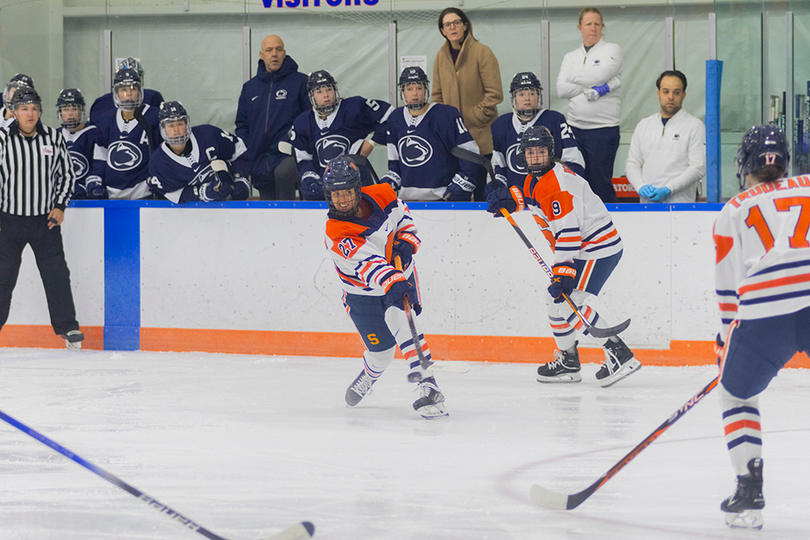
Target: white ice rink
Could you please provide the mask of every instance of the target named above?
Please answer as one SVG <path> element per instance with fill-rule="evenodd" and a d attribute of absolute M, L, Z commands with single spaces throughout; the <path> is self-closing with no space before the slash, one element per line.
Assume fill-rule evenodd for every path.
<path fill-rule="evenodd" d="M 362 368 L 360 359 L 243 356 L 235 355 L 0 349 L 0 409 L 213 531 L 232 540 L 259 540 L 303 519 L 316 523 L 316 540 L 429 539 L 453 540 L 706 539 L 810 539 L 810 390 L 810 372 L 785 369 L 761 398 L 765 470 L 765 528 L 759 533 L 726 529 L 718 505 L 735 487 L 722 433 L 717 391 L 713 392 L 575 511 L 549 511 L 532 505 L 527 496 L 533 482 L 563 492 L 577 492 L 592 483 L 714 377 L 716 368 L 646 368 L 610 389 L 596 385 L 594 363 L 583 366 L 584 382 L 572 385 L 541 385 L 534 380 L 535 365 L 473 364 L 468 374 L 436 373 L 450 412 L 450 418 L 426 421 L 413 412 L 414 386 L 407 383 L 404 361 L 397 360 L 356 408 L 344 405 L 345 390 Z M 0 540 L 177 540 L 203 538 L 11 426 L 0 422 Z"/>

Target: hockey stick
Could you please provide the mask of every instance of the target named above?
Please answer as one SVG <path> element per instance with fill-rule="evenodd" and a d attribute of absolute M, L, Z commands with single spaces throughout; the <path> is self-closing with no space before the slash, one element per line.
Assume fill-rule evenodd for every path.
<path fill-rule="evenodd" d="M 415 326 L 409 298 L 406 293 L 403 298 L 404 309 L 414 344 L 422 369 L 430 369 L 433 364 L 433 362 L 427 359 L 422 349 L 418 331 Z M 396 255 L 394 258 L 394 265 L 397 270 L 401 271 L 403 270 L 400 256 Z M 418 382 L 418 380 L 413 380 L 409 382 Z"/>
<path fill-rule="evenodd" d="M 598 328 L 590 324 L 567 294 L 562 293 L 562 296 L 592 336 L 596 338 L 607 338 L 617 335 L 626 329 L 632 321 L 629 319 L 611 328 Z M 501 212 L 506 218 L 523 241 L 535 258 L 545 271 L 550 280 L 554 280 L 553 272 L 545 262 L 526 236 L 509 212 L 505 208 L 501 208 Z"/>
<path fill-rule="evenodd" d="M 479 154 L 457 146 L 451 150 L 451 154 L 457 158 L 477 164 L 485 168 L 491 179 L 494 181 L 495 175 L 490 160 Z"/>
<path fill-rule="evenodd" d="M 3 412 L 0 410 L 0 419 L 42 443 L 104 479 L 146 503 L 160 512 L 173 519 L 190 529 L 211 540 L 227 540 L 202 526 L 105 470 L 84 459 L 56 442 Z M 314 535 L 314 525 L 309 522 L 302 522 L 292 526 L 277 534 L 267 538 L 264 540 L 301 540 L 308 539 Z"/>
<path fill-rule="evenodd" d="M 530 495 L 532 502 L 540 506 L 551 509 L 566 510 L 574 509 L 580 505 L 609 480 L 693 407 L 718 384 L 719 377 L 717 377 L 687 402 L 640 443 L 594 483 L 584 490 L 570 495 L 551 491 L 536 484 L 531 487 Z"/>

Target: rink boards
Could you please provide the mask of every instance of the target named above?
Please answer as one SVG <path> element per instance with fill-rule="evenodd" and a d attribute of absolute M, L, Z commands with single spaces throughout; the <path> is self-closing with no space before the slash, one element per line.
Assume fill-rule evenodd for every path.
<path fill-rule="evenodd" d="M 73 202 L 62 227 L 78 317 L 87 335 L 86 348 L 122 350 L 189 351 L 343 357 L 361 354 L 362 344 L 340 301 L 341 287 L 324 245 L 325 204 L 321 203 L 264 202 L 176 205 L 160 201 Z M 410 203 L 423 245 L 416 259 L 424 311 L 418 322 L 436 359 L 535 363 L 548 358 L 554 348 L 541 294 L 548 278 L 508 224 L 483 211 L 484 205 L 475 203 Z M 623 258 L 594 307 L 613 324 L 630 317 L 634 321 L 623 337 L 648 365 L 700 365 L 713 362 L 712 344 L 719 325 L 712 284 L 714 256 L 711 230 L 721 205 L 609 205 L 625 246 Z M 0 346 L 63 347 L 51 331 L 43 289 L 31 251 L 26 249 L 8 324 L 0 334 Z M 515 217 L 543 257 L 551 262 L 551 252 L 528 212 Z M 602 361 L 601 350 L 584 350 L 583 361 Z M 793 360 L 793 365 L 810 365 L 804 357 Z M 580 346 L 598 345 L 586 337 Z"/>

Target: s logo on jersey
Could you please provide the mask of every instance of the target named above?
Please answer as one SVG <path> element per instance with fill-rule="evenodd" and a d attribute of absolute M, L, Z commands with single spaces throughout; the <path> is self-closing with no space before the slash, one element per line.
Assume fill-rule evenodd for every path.
<path fill-rule="evenodd" d="M 77 152 L 72 152 L 71 150 L 70 154 L 72 165 L 76 178 L 79 179 L 83 178 L 87 173 L 89 169 L 89 164 L 85 156 Z"/>
<path fill-rule="evenodd" d="M 143 162 L 143 156 L 140 148 L 136 145 L 128 141 L 117 141 L 110 143 L 108 149 L 108 165 L 113 169 L 117 171 L 128 171 L 137 168 Z"/>
<path fill-rule="evenodd" d="M 346 153 L 350 146 L 349 139 L 341 135 L 329 135 L 320 139 L 316 143 L 316 151 L 321 169 L 326 167 L 328 162 L 337 157 Z"/>
<path fill-rule="evenodd" d="M 527 172 L 518 153 L 519 147 L 519 143 L 515 143 L 508 148 L 506 154 L 505 159 L 509 170 L 514 173 L 525 176 Z"/>
<path fill-rule="evenodd" d="M 409 167 L 417 167 L 425 164 L 432 158 L 433 152 L 433 148 L 427 140 L 415 135 L 407 135 L 400 139 L 397 145 L 397 150 L 402 164 Z"/>

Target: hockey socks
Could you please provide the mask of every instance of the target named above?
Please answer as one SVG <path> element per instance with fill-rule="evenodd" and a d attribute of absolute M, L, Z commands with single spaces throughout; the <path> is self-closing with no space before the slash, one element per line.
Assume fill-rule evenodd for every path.
<path fill-rule="evenodd" d="M 758 396 L 747 399 L 740 399 L 735 397 L 724 388 L 721 382 L 721 402 L 723 422 L 726 441 L 735 475 L 741 476 L 749 473 L 748 464 L 752 459 L 761 457 L 762 444 L 760 418 L 758 407 Z"/>

